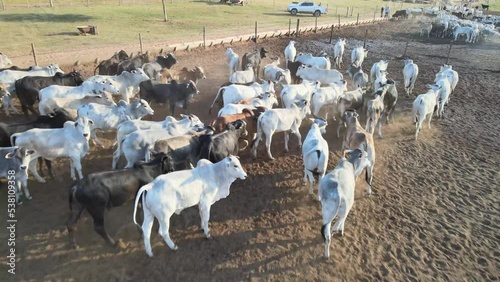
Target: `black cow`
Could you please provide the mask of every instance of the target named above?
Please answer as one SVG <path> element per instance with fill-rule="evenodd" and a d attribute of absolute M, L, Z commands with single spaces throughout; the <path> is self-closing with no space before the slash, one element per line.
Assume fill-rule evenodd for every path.
<path fill-rule="evenodd" d="M 408 19 L 408 14 L 406 10 L 398 10 L 391 16 L 394 18 L 399 18 Z"/>
<path fill-rule="evenodd" d="M 253 52 L 249 53 L 245 53 L 242 58 L 242 64 L 241 62 L 242 70 L 245 70 L 248 64 L 250 64 L 253 68 L 256 79 L 260 78 L 259 77 L 261 59 L 265 58 L 268 51 L 263 47 L 259 49 L 261 50 L 256 50 Z"/>
<path fill-rule="evenodd" d="M 290 71 L 292 82 L 292 83 L 296 84 L 300 83 L 301 79 L 302 78 L 298 77 L 296 73 L 297 73 L 298 69 L 302 64 L 301 62 L 297 61 L 294 62 L 288 61 L 288 68 Z"/>
<path fill-rule="evenodd" d="M 28 114 L 28 109 L 34 115 L 39 115 L 38 111 L 33 107 L 34 103 L 39 100 L 39 90 L 52 85 L 69 86 L 78 86 L 82 84 L 84 80 L 79 72 L 74 71 L 67 74 L 56 73 L 53 77 L 32 76 L 28 76 L 18 80 L 15 83 L 16 92 L 20 102 L 23 111 L 26 117 Z"/>
<path fill-rule="evenodd" d="M 166 68 L 169 69 L 178 62 L 175 56 L 171 53 L 168 53 L 164 55 L 166 56 L 157 56 L 154 62 L 146 63 L 143 67 L 144 72 L 147 74 L 150 79 L 156 79 L 157 74 L 161 71 L 162 68 Z"/>
<path fill-rule="evenodd" d="M 214 163 L 218 162 L 230 155 L 238 155 L 239 149 L 239 139 L 248 135 L 245 124 L 242 120 L 238 120 L 227 125 L 226 131 L 213 135 L 204 135 L 200 137 L 201 148 L 200 155 L 200 159 L 207 159 Z"/>
<path fill-rule="evenodd" d="M 174 116 L 174 112 L 176 107 L 184 108 L 187 114 L 189 111 L 189 99 L 196 94 L 200 94 L 198 90 L 195 83 L 191 81 L 184 83 L 179 84 L 173 79 L 170 84 L 153 84 L 151 80 L 140 82 L 140 94 L 141 98 L 149 102 L 153 100 L 157 103 L 163 104 L 164 103 L 168 103 L 170 107 L 170 115 Z"/>
<path fill-rule="evenodd" d="M 33 66 L 27 67 L 29 68 L 21 68 L 16 66 L 12 66 L 8 68 L 0 68 L 0 72 L 7 70 L 25 71 L 29 71 L 33 70 Z"/>
<path fill-rule="evenodd" d="M 65 121 L 74 121 L 70 114 L 64 109 L 59 108 L 54 110 L 54 113 L 47 115 L 38 116 L 36 120 L 30 122 L 24 123 L 7 125 L 0 122 L 0 147 L 8 147 L 12 146 L 10 140 L 10 136 L 15 133 L 23 132 L 35 128 L 63 128 Z M 46 165 L 50 174 L 54 176 L 51 166 L 51 161 L 45 160 Z M 41 159 L 39 159 L 40 169 L 42 171 Z"/>
<path fill-rule="evenodd" d="M 164 154 L 170 157 L 175 166 L 176 170 L 188 169 L 190 168 L 189 164 L 195 166 L 200 158 L 201 143 L 200 138 L 214 134 L 213 128 L 207 127 L 206 129 L 200 132 L 193 133 L 160 140 L 155 142 L 152 152 L 153 155 Z"/>
<path fill-rule="evenodd" d="M 115 74 L 119 75 L 120 74 L 124 71 L 128 71 L 130 72 L 138 68 L 141 68 L 144 64 L 149 62 L 149 57 L 147 53 L 143 54 L 141 54 L 136 56 L 136 57 L 129 59 L 123 61 L 118 64 L 117 73 Z"/>
<path fill-rule="evenodd" d="M 116 246 L 115 241 L 106 233 L 104 225 L 104 211 L 113 207 L 121 206 L 126 203 L 135 199 L 137 192 L 142 186 L 147 184 L 154 180 L 157 176 L 173 171 L 173 165 L 169 157 L 161 154 L 148 163 L 142 162 L 135 164 L 133 168 L 104 172 L 93 173 L 88 175 L 82 180 L 76 181 L 72 184 L 69 195 L 70 216 L 67 225 L 68 233 L 71 247 L 76 248 L 77 246 L 74 237 L 74 226 L 77 222 L 82 212 L 86 209 L 93 218 L 95 231 L 105 239 L 110 244 Z"/>
<path fill-rule="evenodd" d="M 482 9 L 484 10 L 488 10 L 489 12 L 489 5 L 485 4 L 481 4 Z"/>
<path fill-rule="evenodd" d="M 120 62 L 130 59 L 127 53 L 123 50 L 121 50 L 110 58 L 111 59 L 104 60 L 96 67 L 94 71 L 94 75 L 96 75 L 96 70 L 99 69 L 99 74 L 102 75 L 113 75 L 117 74 L 118 70 L 118 66 Z"/>

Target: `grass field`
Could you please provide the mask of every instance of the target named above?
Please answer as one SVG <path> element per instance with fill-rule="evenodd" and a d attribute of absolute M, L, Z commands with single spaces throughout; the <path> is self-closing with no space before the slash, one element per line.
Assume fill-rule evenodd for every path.
<path fill-rule="evenodd" d="M 6 1 L 7 10 L 0 12 L 0 23 L 2 27 L 2 52 L 15 56 L 28 55 L 31 50 L 30 43 L 35 43 L 38 53 L 43 53 L 138 43 L 138 34 L 141 32 L 146 49 L 149 42 L 164 42 L 168 44 L 202 40 L 202 27 L 206 25 L 207 39 L 214 39 L 223 36 L 253 33 L 255 20 L 259 23 L 259 31 L 288 28 L 288 20 L 292 18 L 292 29 L 297 19 L 286 12 L 286 6 L 292 1 L 278 0 L 250 0 L 248 6 L 236 6 L 222 5 L 215 2 L 167 2 L 168 23 L 163 22 L 162 7 L 161 3 L 127 3 L 119 6 L 117 1 L 106 1 L 110 4 L 92 4 L 88 7 L 84 5 L 85 1 L 70 1 L 71 6 L 59 6 L 59 1 L 54 1 L 55 8 L 42 7 L 34 8 L 9 8 L 9 4 L 26 4 L 28 1 Z M 358 12 L 361 18 L 373 18 L 375 9 L 377 9 L 376 16 L 380 17 L 379 8 L 384 5 L 389 4 L 393 10 L 409 7 L 407 3 L 384 2 L 380 0 L 361 0 L 343 1 L 323 0 L 321 4 L 329 7 L 329 13 L 320 17 L 317 24 L 326 24 L 337 23 L 339 13 L 342 21 L 356 19 Z M 79 36 L 76 27 L 80 25 L 97 25 L 100 35 L 96 36 Z M 313 25 L 315 18 L 309 15 L 300 15 L 301 25 Z M 346 17 L 347 6 L 353 7 L 352 16 Z M 47 5 L 48 1 L 42 3 Z"/>

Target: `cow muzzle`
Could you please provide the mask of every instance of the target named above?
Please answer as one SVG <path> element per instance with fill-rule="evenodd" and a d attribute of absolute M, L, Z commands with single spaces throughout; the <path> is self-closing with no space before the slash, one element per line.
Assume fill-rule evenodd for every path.
<path fill-rule="evenodd" d="M 82 135 L 85 137 L 86 138 L 90 135 L 86 133 Z"/>
<path fill-rule="evenodd" d="M 22 165 L 19 167 L 23 170 L 26 170 L 27 168 L 27 166 L 23 165 Z"/>

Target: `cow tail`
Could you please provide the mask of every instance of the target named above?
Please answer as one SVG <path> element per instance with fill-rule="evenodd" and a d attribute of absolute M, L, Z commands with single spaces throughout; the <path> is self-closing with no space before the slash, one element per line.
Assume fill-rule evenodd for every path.
<path fill-rule="evenodd" d="M 141 196 L 144 192 L 144 196 L 142 198 L 142 203 L 143 209 L 147 209 L 146 204 L 145 206 L 146 193 L 153 187 L 151 183 L 149 183 L 141 188 L 137 193 L 135 200 L 134 208 L 133 219 L 134 224 L 135 224 L 140 227 L 136 220 L 136 214 L 138 206 L 138 203 L 141 198 Z"/>
<path fill-rule="evenodd" d="M 94 75 L 96 75 L 96 70 L 102 65 L 103 61 L 99 63 L 94 70 Z"/>
<path fill-rule="evenodd" d="M 217 102 L 219 106 L 222 107 L 220 102 L 223 101 L 223 94 L 225 90 L 225 87 L 221 87 L 223 88 L 220 88 L 212 104 L 209 109 L 209 114 L 211 114 L 211 111 L 213 107 Z"/>

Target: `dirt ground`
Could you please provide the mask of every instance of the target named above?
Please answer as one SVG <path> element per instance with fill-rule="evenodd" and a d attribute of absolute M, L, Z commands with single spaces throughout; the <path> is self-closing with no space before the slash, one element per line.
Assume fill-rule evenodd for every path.
<path fill-rule="evenodd" d="M 155 225 L 152 238 L 154 257 L 150 259 L 145 254 L 143 243 L 132 221 L 133 204 L 113 209 L 106 214 L 106 227 L 111 236 L 121 241 L 122 249 L 110 248 L 93 230 L 91 218 L 86 214 L 77 224 L 76 239 L 80 247 L 76 250 L 69 249 L 65 223 L 69 216 L 68 193 L 70 181 L 67 160 L 58 161 L 56 166 L 60 179 L 53 179 L 42 185 L 31 179 L 29 184 L 33 199 L 17 208 L 17 269 L 12 281 L 57 280 L 92 281 L 230 281 L 267 280 L 290 281 L 492 281 L 500 279 L 500 211 L 499 207 L 500 129 L 499 100 L 500 46 L 458 44 L 453 46 L 450 62 L 460 75 L 460 80 L 442 120 L 434 118 L 430 131 L 425 125 L 416 143 L 410 116 L 413 97 L 407 98 L 401 83 L 395 124 L 383 127 L 384 139 L 374 138 L 377 155 L 372 197 L 365 197 L 365 183 L 358 181 L 355 204 L 348 217 L 344 237 L 333 237 L 330 260 L 323 259 L 323 241 L 320 235 L 322 204 L 308 194 L 308 188 L 302 184 L 303 171 L 301 157 L 295 138 L 291 137 L 291 153 L 283 153 L 283 134 L 276 134 L 272 148 L 276 161 L 267 161 L 262 144 L 257 161 L 253 161 L 248 152 L 242 152 L 241 160 L 249 177 L 232 185 L 230 196 L 212 205 L 210 224 L 212 240 L 205 240 L 200 230 L 200 219 L 196 206 L 172 217 L 170 233 L 179 250 L 173 252 L 163 242 Z M 376 60 L 385 59 L 390 61 L 388 71 L 394 80 L 402 82 L 403 61 L 396 58 L 403 54 L 406 39 L 410 39 L 407 53 L 420 67 L 415 93 L 424 93 L 426 83 L 432 83 L 439 66 L 445 63 L 448 50 L 448 40 L 424 39 L 408 34 L 407 30 L 419 31 L 408 22 L 389 22 L 369 26 L 367 47 L 370 52 L 364 64 L 365 72 Z M 195 100 L 191 111 L 207 123 L 214 118 L 206 112 L 220 85 L 226 81 L 227 71 L 223 46 L 177 54 L 183 66 L 203 65 L 209 78 L 198 83 L 201 93 Z M 93 148 L 84 160 L 84 173 L 110 170 L 112 151 Z M 298 38 L 297 50 L 318 52 L 325 48 L 331 48 L 327 33 Z M 325 135 L 330 145 L 329 171 L 338 163 L 341 143 L 334 133 L 336 128 L 332 121 Z M 352 48 L 361 44 L 366 29 L 352 27 L 334 33 L 348 39 L 346 62 Z M 289 39 L 281 38 L 260 43 L 280 58 Z M 154 120 L 163 119 L 167 111 L 154 104 Z M 232 46 L 239 54 L 252 50 L 255 46 L 243 44 Z M 9 122 L 23 120 L 23 116 L 5 117 L 2 112 L 0 119 Z M 306 120 L 300 128 L 304 139 L 311 123 Z M 1 186 L 0 201 L 6 203 L 6 185 Z M 88 66 L 82 69 L 87 77 L 94 67 Z M 6 257 L 2 255 L 0 267 L 4 272 Z M 4 243 L 8 233 L 2 231 L 0 238 Z M 2 254 L 7 254 L 6 244 L 1 245 Z M 109 145 L 114 134 L 106 134 Z"/>

